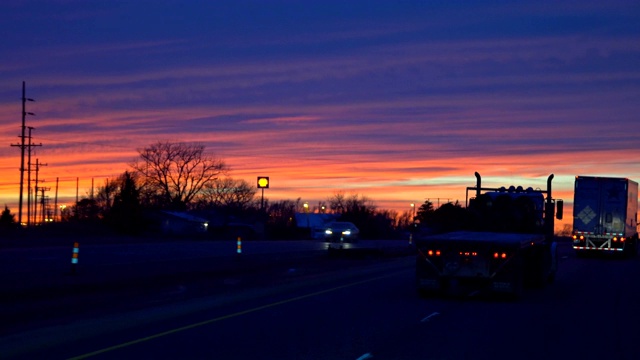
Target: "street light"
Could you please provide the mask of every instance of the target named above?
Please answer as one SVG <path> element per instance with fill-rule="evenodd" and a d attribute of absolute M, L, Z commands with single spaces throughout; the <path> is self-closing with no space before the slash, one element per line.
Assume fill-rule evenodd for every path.
<path fill-rule="evenodd" d="M 309 206 L 308 202 L 305 202 L 303 205 L 305 213 L 306 213 L 307 221 L 307 228 L 310 228 L 309 211 Z"/>
<path fill-rule="evenodd" d="M 262 190 L 261 203 L 261 210 L 265 209 L 264 208 L 264 190 L 265 188 L 269 188 L 269 177 L 264 176 L 260 176 L 258 177 L 257 178 L 257 187 Z"/>

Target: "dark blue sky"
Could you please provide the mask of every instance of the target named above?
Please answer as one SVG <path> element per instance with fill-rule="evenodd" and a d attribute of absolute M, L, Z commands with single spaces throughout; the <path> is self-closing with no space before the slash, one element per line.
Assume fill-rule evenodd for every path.
<path fill-rule="evenodd" d="M 28 107 L 38 116 L 29 118 L 35 141 L 44 143 L 36 155 L 48 163 L 46 177 L 66 179 L 61 194 L 75 194 L 76 176 L 88 187 L 92 178 L 112 177 L 126 170 L 137 149 L 159 140 L 200 142 L 231 165 L 231 176 L 254 182 L 257 175 L 270 175 L 273 185 L 268 195 L 274 199 L 324 200 L 338 190 L 370 196 L 381 207 L 403 208 L 406 204 L 436 197 L 464 199 L 464 187 L 474 184 L 473 171 L 480 171 L 489 182 L 544 186 L 547 174 L 556 173 L 557 188 L 570 199 L 574 175 L 626 176 L 640 181 L 638 138 L 640 106 L 640 4 L 636 1 L 219 1 L 104 1 L 19 1 L 0 4 L 0 133 L 7 146 L 0 152 L 3 177 L 0 200 L 14 202 L 18 179 L 19 152 L 9 146 L 19 135 L 21 83 L 26 80 L 28 96 L 38 99 Z"/>

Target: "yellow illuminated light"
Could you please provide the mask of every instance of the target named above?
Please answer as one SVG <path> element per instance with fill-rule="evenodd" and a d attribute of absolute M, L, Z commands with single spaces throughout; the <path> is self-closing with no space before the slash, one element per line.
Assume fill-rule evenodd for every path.
<path fill-rule="evenodd" d="M 258 187 L 259 188 L 269 188 L 269 177 L 258 177 L 257 181 Z"/>

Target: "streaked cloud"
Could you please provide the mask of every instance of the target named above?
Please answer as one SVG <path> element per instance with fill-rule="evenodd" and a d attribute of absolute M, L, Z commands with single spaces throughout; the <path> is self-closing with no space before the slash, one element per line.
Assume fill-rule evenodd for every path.
<path fill-rule="evenodd" d="M 627 2 L 511 2 L 502 4 L 409 2 L 398 4 L 381 1 L 308 3 L 254 2 L 227 3 L 139 2 L 116 4 L 32 1 L 0 5 L 4 18 L 0 30 L 6 36 L 0 47 L 0 136 L 7 146 L 0 149 L 0 200 L 13 204 L 17 199 L 19 152 L 8 144 L 19 141 L 21 81 L 27 81 L 27 95 L 38 100 L 27 107 L 38 115 L 27 118 L 36 142 L 43 143 L 36 156 L 49 164 L 42 172 L 47 179 L 64 178 L 63 196 L 75 197 L 77 176 L 86 190 L 90 178 L 101 179 L 122 173 L 141 147 L 159 140 L 200 142 L 231 165 L 232 175 L 252 182 L 256 175 L 270 175 L 273 184 L 267 195 L 273 199 L 301 197 L 311 202 L 325 199 L 336 191 L 354 191 L 398 210 L 427 198 L 465 199 L 464 187 L 474 185 L 473 171 L 479 171 L 489 181 L 545 186 L 546 176 L 554 172 L 559 193 L 569 196 L 576 174 L 624 176 L 640 180 L 637 120 L 640 77 L 640 5 Z"/>

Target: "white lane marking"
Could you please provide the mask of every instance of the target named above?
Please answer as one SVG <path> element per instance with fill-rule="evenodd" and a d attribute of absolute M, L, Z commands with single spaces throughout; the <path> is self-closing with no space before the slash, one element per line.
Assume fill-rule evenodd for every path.
<path fill-rule="evenodd" d="M 369 354 L 371 353 L 367 353 L 363 355 L 356 359 L 357 360 L 364 360 L 373 358 L 373 355 Z"/>
<path fill-rule="evenodd" d="M 420 321 L 423 322 L 428 322 L 431 318 L 436 316 L 441 314 L 437 312 L 433 312 L 433 313 L 427 316 Z"/>

